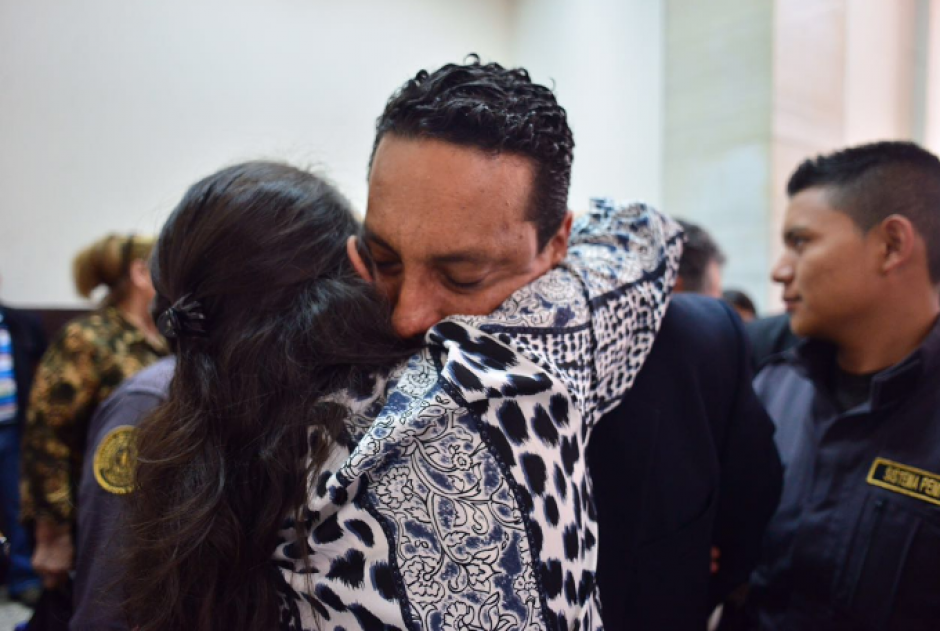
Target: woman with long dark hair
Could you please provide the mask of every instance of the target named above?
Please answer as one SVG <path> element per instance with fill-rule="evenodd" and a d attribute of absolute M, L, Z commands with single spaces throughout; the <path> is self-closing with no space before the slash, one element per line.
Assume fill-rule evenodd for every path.
<path fill-rule="evenodd" d="M 359 228 L 347 202 L 329 185 L 311 174 L 280 164 L 255 162 L 222 170 L 191 187 L 162 230 L 152 262 L 159 327 L 176 348 L 177 364 L 167 403 L 140 426 L 137 484 L 130 524 L 128 610 L 143 631 L 155 629 L 273 629 L 276 625 L 279 575 L 270 560 L 285 518 L 299 514 L 305 504 L 309 473 L 318 470 L 343 429 L 344 409 L 326 396 L 363 380 L 377 367 L 404 356 L 388 325 L 383 306 L 371 288 L 354 274 L 346 255 L 346 239 Z M 312 427 L 318 442 L 307 442 Z"/>
<path fill-rule="evenodd" d="M 319 178 L 281 164 L 249 163 L 220 171 L 192 187 L 162 230 L 153 263 L 162 330 L 176 345 L 178 363 L 167 403 L 140 427 L 137 490 L 131 513 L 127 564 L 128 614 L 141 631 L 170 630 L 546 628 L 600 626 L 594 575 L 597 536 L 589 480 L 582 457 L 593 423 L 622 396 L 645 358 L 673 283 L 682 241 L 677 225 L 645 206 L 598 203 L 575 229 L 567 262 L 519 291 L 491 316 L 450 317 L 428 331 L 423 347 L 410 354 L 390 332 L 387 309 L 355 272 L 345 253 L 346 240 L 359 230 L 346 202 Z"/>

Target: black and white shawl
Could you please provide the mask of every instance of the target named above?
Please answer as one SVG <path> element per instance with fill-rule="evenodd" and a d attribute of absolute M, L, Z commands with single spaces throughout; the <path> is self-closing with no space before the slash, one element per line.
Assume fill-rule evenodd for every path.
<path fill-rule="evenodd" d="M 602 628 L 595 574 L 598 539 L 591 488 L 584 457 L 594 423 L 622 399 L 650 351 L 676 277 L 682 242 L 679 226 L 646 205 L 593 200 L 591 211 L 576 222 L 565 263 L 517 291 L 490 316 L 450 316 L 427 332 L 425 348 L 388 374 L 378 377 L 371 393 L 343 393 L 339 398 L 352 410 L 347 423 L 349 448 L 339 448 L 310 488 L 307 518 L 313 532 L 307 542 L 296 541 L 289 523 L 274 557 L 287 585 L 283 617 L 285 629 L 412 629 L 494 631 Z"/>

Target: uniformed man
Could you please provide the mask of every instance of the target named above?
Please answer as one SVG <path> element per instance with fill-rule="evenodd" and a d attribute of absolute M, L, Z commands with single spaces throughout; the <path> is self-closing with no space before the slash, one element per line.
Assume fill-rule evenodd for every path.
<path fill-rule="evenodd" d="M 895 629 L 909 631 L 940 629 L 940 296 L 940 160 L 912 143 L 884 142 L 856 147 L 803 162 L 790 179 L 783 233 L 785 251 L 772 274 L 781 285 L 794 332 L 808 339 L 770 363 L 757 375 L 756 389 L 777 425 L 776 438 L 785 469 L 783 498 L 765 539 L 762 561 L 753 578 L 749 607 L 756 628 L 779 630 Z"/>
<path fill-rule="evenodd" d="M 69 631 L 125 631 L 129 628 L 124 617 L 121 604 L 124 596 L 117 587 L 120 576 L 120 515 L 126 496 L 133 489 L 136 460 L 135 435 L 137 425 L 155 408 L 165 400 L 175 365 L 175 358 L 168 356 L 126 380 L 97 410 L 90 424 L 89 437 L 79 489 L 77 543 L 73 597 L 74 612 L 69 623 Z"/>

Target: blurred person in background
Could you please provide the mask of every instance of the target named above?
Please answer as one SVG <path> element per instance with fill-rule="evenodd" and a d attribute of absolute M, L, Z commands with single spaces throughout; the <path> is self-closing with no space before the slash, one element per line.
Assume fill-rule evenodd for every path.
<path fill-rule="evenodd" d="M 67 324 L 57 336 L 41 359 L 32 392 L 22 441 L 22 520 L 34 532 L 36 545 L 32 562 L 47 591 L 68 590 L 68 574 L 73 566 L 73 531 L 75 524 L 76 491 L 81 470 L 89 422 L 95 410 L 124 379 L 152 363 L 167 353 L 165 342 L 157 331 L 149 312 L 149 304 L 154 295 L 148 263 L 153 244 L 151 237 L 112 234 L 102 238 L 79 253 L 73 263 L 75 285 L 80 295 L 88 298 L 97 287 L 105 286 L 108 292 L 97 310 Z"/>
<path fill-rule="evenodd" d="M 735 289 L 727 289 L 722 292 L 722 300 L 729 304 L 741 318 L 743 322 L 748 323 L 754 321 L 757 317 L 757 310 L 752 300 L 745 292 Z"/>
<path fill-rule="evenodd" d="M 0 528 L 9 539 L 10 553 L 7 587 L 9 596 L 28 605 L 35 605 L 39 595 L 40 581 L 32 569 L 30 559 L 32 552 L 28 534 L 20 523 L 20 443 L 35 369 L 46 348 L 46 338 L 38 317 L 30 313 L 0 304 Z"/>
<path fill-rule="evenodd" d="M 761 563 L 752 578 L 748 608 L 754 629 L 836 631 L 863 629 L 922 631 L 937 629 L 940 618 L 940 328 L 940 159 L 913 143 L 883 142 L 854 147 L 803 162 L 790 178 L 783 234 L 785 249 L 772 274 L 781 285 L 793 332 L 806 339 L 796 347 L 771 359 L 756 378 L 755 388 L 777 425 L 776 437 L 785 469 L 783 497 L 767 531 Z"/>
<path fill-rule="evenodd" d="M 715 298 L 722 298 L 722 269 L 726 259 L 724 254 L 710 234 L 698 224 L 679 219 L 685 234 L 685 243 L 680 266 L 679 278 L 676 287 L 676 291 L 702 294 Z"/>

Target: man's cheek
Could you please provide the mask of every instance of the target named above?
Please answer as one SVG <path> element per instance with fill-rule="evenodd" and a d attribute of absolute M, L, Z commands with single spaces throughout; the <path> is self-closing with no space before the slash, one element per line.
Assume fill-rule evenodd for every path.
<path fill-rule="evenodd" d="M 455 312 L 471 315 L 487 315 L 491 313 L 501 306 L 513 293 L 511 287 L 502 287 L 482 291 L 472 296 L 463 297 L 460 307 Z"/>

